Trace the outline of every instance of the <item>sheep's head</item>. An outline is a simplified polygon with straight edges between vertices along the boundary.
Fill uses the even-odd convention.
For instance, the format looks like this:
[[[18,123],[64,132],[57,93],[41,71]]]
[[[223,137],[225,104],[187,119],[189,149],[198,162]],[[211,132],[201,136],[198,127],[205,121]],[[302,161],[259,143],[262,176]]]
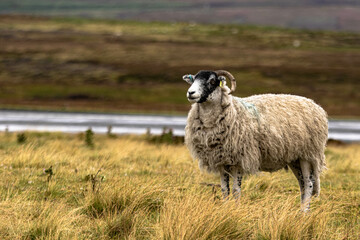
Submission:
[[[188,74],[183,76],[183,80],[192,85],[188,90],[187,95],[188,100],[192,103],[202,103],[207,101],[213,97],[217,93],[221,93],[221,87],[225,85],[226,77],[230,78],[232,85],[230,93],[235,92],[236,85],[235,78],[228,72],[223,70],[213,71],[202,70],[195,75]]]

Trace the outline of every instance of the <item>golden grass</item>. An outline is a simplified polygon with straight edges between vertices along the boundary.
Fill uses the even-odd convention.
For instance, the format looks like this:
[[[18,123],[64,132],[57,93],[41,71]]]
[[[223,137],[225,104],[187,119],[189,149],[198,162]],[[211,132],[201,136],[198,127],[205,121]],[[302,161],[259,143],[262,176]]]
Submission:
[[[360,239],[360,145],[339,146],[330,146],[327,150],[328,171],[322,176],[322,190],[320,198],[313,201],[310,214],[303,214],[300,210],[299,192],[296,179],[290,172],[282,171],[271,174],[266,172],[244,178],[241,201],[237,202],[233,200],[223,201],[219,189],[205,186],[200,183],[218,183],[218,177],[199,171],[196,162],[193,162],[184,146],[158,145],[148,143],[144,138],[131,136],[114,138],[95,135],[95,148],[87,148],[82,135],[77,135],[38,133],[26,133],[27,141],[23,144],[17,144],[15,134],[1,133],[0,141],[0,239]],[[51,165],[54,173],[50,180],[45,172]]]

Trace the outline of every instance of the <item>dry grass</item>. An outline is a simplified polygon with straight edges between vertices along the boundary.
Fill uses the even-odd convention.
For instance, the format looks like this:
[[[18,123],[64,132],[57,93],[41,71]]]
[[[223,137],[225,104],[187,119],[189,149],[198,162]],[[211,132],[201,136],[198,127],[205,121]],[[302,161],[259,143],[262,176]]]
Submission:
[[[43,133],[27,133],[26,143],[18,144],[14,133],[0,133],[0,239],[7,239],[360,239],[360,145],[352,145],[339,147],[331,146],[327,149],[328,171],[322,176],[322,190],[321,197],[313,202],[311,212],[307,214],[300,213],[299,194],[297,182],[290,172],[263,173],[245,178],[240,202],[220,200],[220,191],[200,184],[204,182],[211,183],[218,183],[218,177],[204,173],[200,173],[196,163],[192,161],[184,146],[158,145],[149,143],[141,137],[128,137],[108,138],[104,136],[95,136],[93,149],[86,146],[82,135],[51,134]],[[49,181],[46,171],[51,165],[54,174]]]

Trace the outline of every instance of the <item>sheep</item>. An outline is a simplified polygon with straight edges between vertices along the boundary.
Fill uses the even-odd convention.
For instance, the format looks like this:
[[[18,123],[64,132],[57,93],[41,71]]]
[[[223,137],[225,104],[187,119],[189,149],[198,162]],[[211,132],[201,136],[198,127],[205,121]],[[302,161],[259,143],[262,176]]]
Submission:
[[[326,168],[324,152],[328,136],[328,126],[327,113],[311,99],[299,96],[284,94],[269,94],[255,95],[244,98],[239,98],[232,95],[236,87],[235,78],[228,72],[223,70],[213,71],[203,70],[194,75],[184,75],[183,79],[191,85],[187,92],[187,98],[192,104],[189,112],[185,129],[185,143],[193,158],[198,160],[200,169],[220,174],[222,191],[224,199],[228,199],[230,192],[229,177],[233,177],[233,194],[235,199],[240,198],[242,177],[249,174],[254,174],[260,171],[272,172],[289,167],[297,179],[300,187],[301,197],[301,207],[303,211],[308,211],[310,206],[310,200],[312,196],[320,196],[320,173]],[[231,90],[226,85],[226,78],[231,79]]]

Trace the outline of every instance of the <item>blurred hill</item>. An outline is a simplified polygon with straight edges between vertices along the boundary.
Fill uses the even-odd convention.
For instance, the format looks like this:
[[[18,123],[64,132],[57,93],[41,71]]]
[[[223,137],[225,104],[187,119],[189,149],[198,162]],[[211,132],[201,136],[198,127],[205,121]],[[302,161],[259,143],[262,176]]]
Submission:
[[[360,116],[360,33],[350,33],[301,30],[292,30],[269,27],[258,27],[235,25],[205,25],[190,23],[150,23],[127,21],[73,19],[20,16],[0,16],[0,108],[20,108],[62,110],[76,110],[128,112],[186,113],[190,107],[185,94],[188,86],[180,77],[186,73],[195,73],[201,69],[226,69],[233,73],[237,80],[238,86],[235,95],[242,97],[262,93],[288,93],[310,97],[323,106],[331,116]]]
[[[52,16],[71,16],[93,18],[106,18],[126,20],[187,22],[210,23],[229,23],[263,25],[267,25],[296,28],[313,29],[348,31],[360,31],[360,1],[356,0],[244,0],[233,1],[213,0],[187,0],[183,1],[175,0],[124,0],[120,1],[114,0],[2,0],[0,3],[0,14],[30,14]]]

